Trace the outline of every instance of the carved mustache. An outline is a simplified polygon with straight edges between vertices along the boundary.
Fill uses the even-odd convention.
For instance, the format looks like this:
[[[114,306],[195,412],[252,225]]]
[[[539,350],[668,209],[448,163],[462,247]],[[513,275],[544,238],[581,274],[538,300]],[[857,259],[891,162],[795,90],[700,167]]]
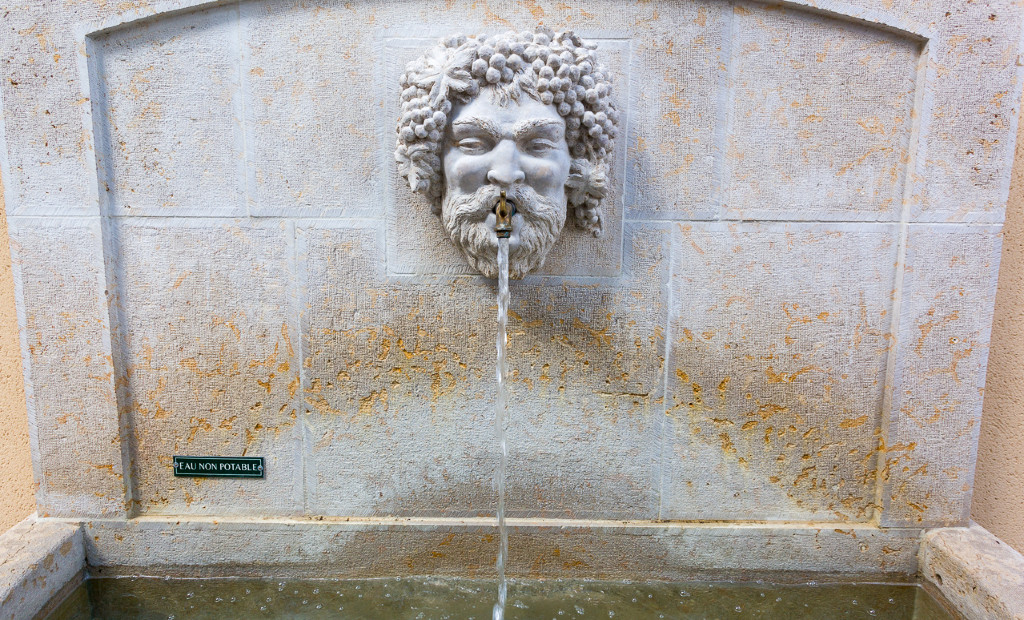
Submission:
[[[515,203],[516,214],[513,218],[514,231],[513,236],[518,238],[518,245],[510,249],[510,277],[519,278],[541,266],[548,249],[554,244],[565,221],[566,211],[558,202],[542,196],[526,185],[517,185],[506,189],[507,199]],[[442,211],[442,218],[453,242],[466,256],[472,266],[489,278],[497,277],[497,238],[492,226],[487,223],[499,199],[501,189],[494,186],[486,186],[469,195],[447,196]]]
[[[528,221],[533,222],[540,219],[546,222],[550,220],[552,215],[557,212],[557,207],[549,200],[542,197],[532,188],[526,185],[516,184],[506,190],[506,198],[515,205],[516,213]],[[454,202],[455,209],[453,215],[459,222],[474,221],[482,221],[493,211],[500,197],[501,188],[490,184],[479,189],[470,196],[463,197]]]

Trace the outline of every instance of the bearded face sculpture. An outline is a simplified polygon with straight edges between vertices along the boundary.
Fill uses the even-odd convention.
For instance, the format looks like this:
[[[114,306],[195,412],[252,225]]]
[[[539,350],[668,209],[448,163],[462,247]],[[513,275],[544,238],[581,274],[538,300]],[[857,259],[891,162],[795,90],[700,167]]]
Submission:
[[[509,248],[510,276],[517,279],[540,267],[568,221],[597,237],[602,231],[601,203],[606,194],[608,164],[620,115],[611,102],[611,78],[596,58],[593,46],[571,32],[556,33],[542,28],[534,33],[508,33],[487,37],[452,36],[444,39],[425,55],[409,64],[402,78],[402,116],[398,126],[396,160],[411,189],[428,197],[451,239],[474,268],[487,277],[497,278],[497,243],[494,209],[502,190],[515,206]]]

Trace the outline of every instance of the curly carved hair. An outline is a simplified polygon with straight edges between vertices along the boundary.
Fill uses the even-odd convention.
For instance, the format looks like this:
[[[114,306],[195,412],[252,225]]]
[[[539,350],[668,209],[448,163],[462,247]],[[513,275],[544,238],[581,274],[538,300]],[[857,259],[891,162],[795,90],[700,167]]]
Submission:
[[[568,202],[577,226],[599,237],[602,229],[601,203],[607,192],[608,163],[618,131],[619,112],[611,101],[612,87],[610,73],[597,61],[594,51],[596,45],[583,40],[572,32],[555,32],[542,27],[535,32],[509,32],[488,37],[455,35],[443,39],[426,54],[409,64],[401,79],[402,116],[397,125],[396,159],[400,174],[407,179],[413,191],[425,194],[430,200],[435,214],[440,212],[443,188],[441,155],[447,123],[454,103],[466,104],[486,88],[501,101],[518,100],[522,94],[555,107],[566,123],[566,140],[572,159],[569,178],[566,185]]]

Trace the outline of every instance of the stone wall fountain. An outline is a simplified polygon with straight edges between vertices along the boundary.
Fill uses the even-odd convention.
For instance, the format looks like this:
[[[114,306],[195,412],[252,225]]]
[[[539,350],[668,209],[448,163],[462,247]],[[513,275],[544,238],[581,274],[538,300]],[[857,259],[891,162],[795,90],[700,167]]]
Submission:
[[[895,578],[945,568],[944,592],[965,611],[975,602],[956,593],[956,544],[977,545],[983,534],[966,531],[1000,242],[1018,112],[1020,9],[1011,3],[759,2],[341,2],[173,0],[169,2],[41,4],[11,12],[0,36],[0,154],[15,266],[39,514],[20,533],[51,545],[51,560],[15,575],[18,609],[37,608],[87,564],[92,573],[203,575],[494,575],[496,509],[494,416],[495,210],[502,189],[515,209],[509,246],[513,296],[509,309],[506,509],[510,576],[601,578]],[[263,457],[263,478],[176,477],[174,456]]]

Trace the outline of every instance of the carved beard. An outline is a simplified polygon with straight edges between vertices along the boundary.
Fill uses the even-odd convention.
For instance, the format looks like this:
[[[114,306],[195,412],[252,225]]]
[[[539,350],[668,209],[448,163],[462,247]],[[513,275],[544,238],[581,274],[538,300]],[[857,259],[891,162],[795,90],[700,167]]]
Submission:
[[[493,210],[500,196],[500,188],[488,184],[470,195],[460,194],[453,197],[450,192],[444,196],[442,208],[442,221],[454,244],[466,257],[470,265],[489,278],[498,278],[497,249],[497,238],[494,228]],[[518,244],[509,249],[509,277],[517,279],[542,266],[547,254],[557,239],[565,223],[566,209],[565,200],[557,201],[541,196],[528,186],[517,185],[507,190],[507,198],[515,204],[516,213],[513,217],[513,242],[518,236]]]

